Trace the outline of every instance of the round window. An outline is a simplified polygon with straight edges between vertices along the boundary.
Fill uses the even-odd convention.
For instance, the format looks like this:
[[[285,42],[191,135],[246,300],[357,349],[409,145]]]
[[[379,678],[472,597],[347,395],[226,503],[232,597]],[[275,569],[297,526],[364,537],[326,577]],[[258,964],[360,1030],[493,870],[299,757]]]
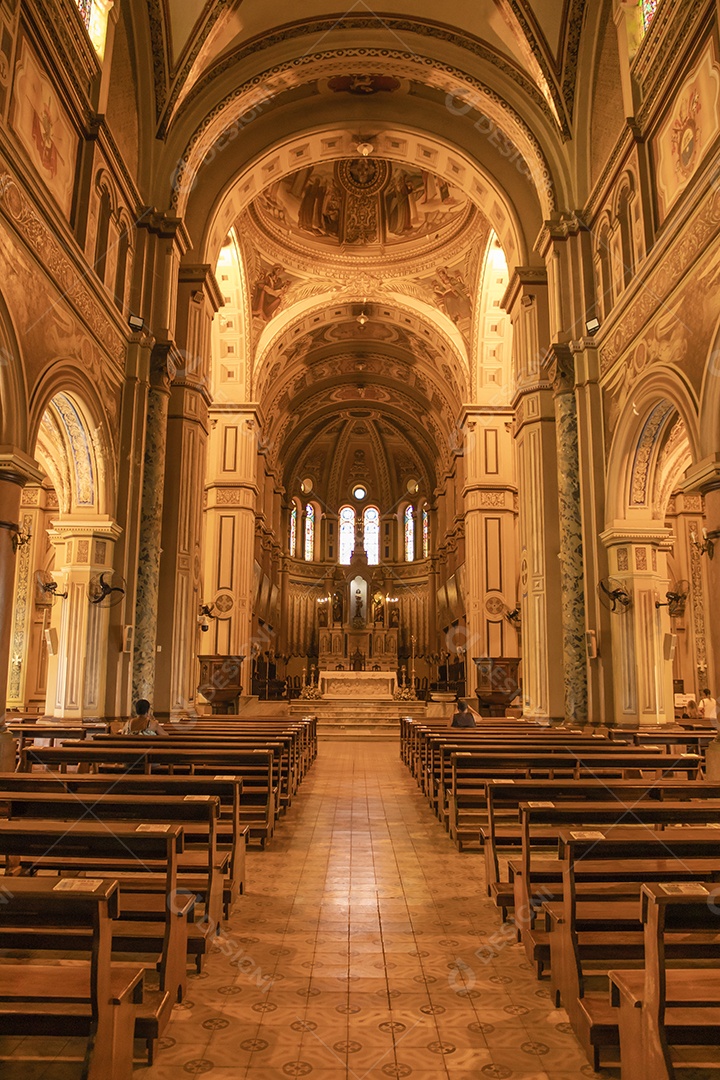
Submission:
[[[303,494],[308,494],[312,491],[313,487],[313,482],[311,478],[308,477],[302,480],[300,487]]]
[[[359,501],[365,498],[367,494],[366,488],[358,484],[353,490],[353,495],[355,499]]]

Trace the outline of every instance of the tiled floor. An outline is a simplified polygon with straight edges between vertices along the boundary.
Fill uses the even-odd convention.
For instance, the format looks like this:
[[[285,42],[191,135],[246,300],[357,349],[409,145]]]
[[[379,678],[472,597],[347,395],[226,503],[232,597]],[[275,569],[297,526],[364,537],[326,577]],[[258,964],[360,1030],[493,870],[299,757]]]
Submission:
[[[188,998],[175,1012],[152,1069],[138,1067],[134,1076],[148,1080],[175,1080],[205,1074],[213,1080],[256,1080],[310,1076],[322,1080],[379,1080],[406,1077],[416,1080],[504,1078],[515,1080],[575,1080],[594,1076],[568,1027],[565,1012],[555,1010],[517,945],[496,938],[497,959],[487,962],[481,949],[500,928],[498,913],[485,896],[482,862],[477,853],[457,853],[401,763],[395,742],[321,742],[318,758],[268,851],[249,854],[247,895],[239,901],[217,951],[209,957],[204,974],[190,980]],[[0,1063],[0,1076],[15,1080],[75,1080],[76,1067]]]

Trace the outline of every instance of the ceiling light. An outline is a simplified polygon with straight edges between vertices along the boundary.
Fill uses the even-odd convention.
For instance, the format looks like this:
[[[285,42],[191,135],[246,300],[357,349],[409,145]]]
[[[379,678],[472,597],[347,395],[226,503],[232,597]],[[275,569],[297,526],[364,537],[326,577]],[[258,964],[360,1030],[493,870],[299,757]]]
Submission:
[[[368,157],[374,151],[374,147],[372,143],[368,141],[361,141],[356,144],[355,148],[357,152],[364,157]]]
[[[369,318],[363,310],[357,317],[357,321],[361,328],[365,327],[369,320]]]

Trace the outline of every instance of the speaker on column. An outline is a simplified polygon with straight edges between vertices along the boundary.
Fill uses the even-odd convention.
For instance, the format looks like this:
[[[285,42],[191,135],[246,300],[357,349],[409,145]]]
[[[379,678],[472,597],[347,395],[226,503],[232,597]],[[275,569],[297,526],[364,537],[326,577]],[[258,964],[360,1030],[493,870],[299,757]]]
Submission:
[[[670,633],[664,634],[663,651],[664,659],[668,661],[674,660],[677,641],[677,635]]]

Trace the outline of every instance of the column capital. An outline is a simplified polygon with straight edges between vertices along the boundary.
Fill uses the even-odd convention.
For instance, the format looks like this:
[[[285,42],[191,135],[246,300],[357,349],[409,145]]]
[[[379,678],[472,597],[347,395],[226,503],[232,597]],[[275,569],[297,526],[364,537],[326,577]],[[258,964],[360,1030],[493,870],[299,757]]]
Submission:
[[[184,264],[179,267],[179,280],[180,284],[197,287],[191,292],[191,299],[199,304],[207,299],[216,313],[224,304],[224,298],[211,264]]]
[[[690,467],[685,473],[682,489],[684,493],[699,492],[704,495],[708,492],[720,488],[720,451],[707,457],[700,462]]]
[[[61,517],[51,521],[51,528],[47,530],[51,543],[64,542],[71,537],[80,537],[107,540],[114,543],[122,534],[123,530],[113,518],[93,516],[89,518],[75,517]]]
[[[575,371],[572,351],[567,343],[551,343],[543,364],[543,369],[551,385],[555,396],[573,393],[575,385]]]
[[[44,474],[39,468],[34,459],[16,446],[0,446],[0,480],[23,487],[28,483],[41,483],[44,478]]]
[[[164,340],[156,341],[152,349],[150,361],[150,382],[151,388],[169,395],[178,367],[177,347],[172,339]]]
[[[600,538],[604,545],[609,548],[619,545],[631,545],[646,544],[667,550],[675,539],[672,530],[659,524],[655,525],[648,523],[647,527],[640,524],[636,526],[623,522],[609,527],[600,533]]]
[[[547,271],[544,266],[517,266],[513,271],[505,292],[500,302],[500,308],[508,312],[523,294],[527,295],[527,291],[533,287],[547,287],[548,282]]]
[[[136,224],[137,229],[144,229],[161,239],[173,240],[177,245],[182,256],[192,247],[191,239],[183,219],[159,211],[153,207],[145,207]]]
[[[563,211],[544,222],[535,241],[534,250],[544,258],[551,248],[554,241],[565,241],[571,237],[576,236],[580,233],[589,231],[589,226],[581,209]]]

